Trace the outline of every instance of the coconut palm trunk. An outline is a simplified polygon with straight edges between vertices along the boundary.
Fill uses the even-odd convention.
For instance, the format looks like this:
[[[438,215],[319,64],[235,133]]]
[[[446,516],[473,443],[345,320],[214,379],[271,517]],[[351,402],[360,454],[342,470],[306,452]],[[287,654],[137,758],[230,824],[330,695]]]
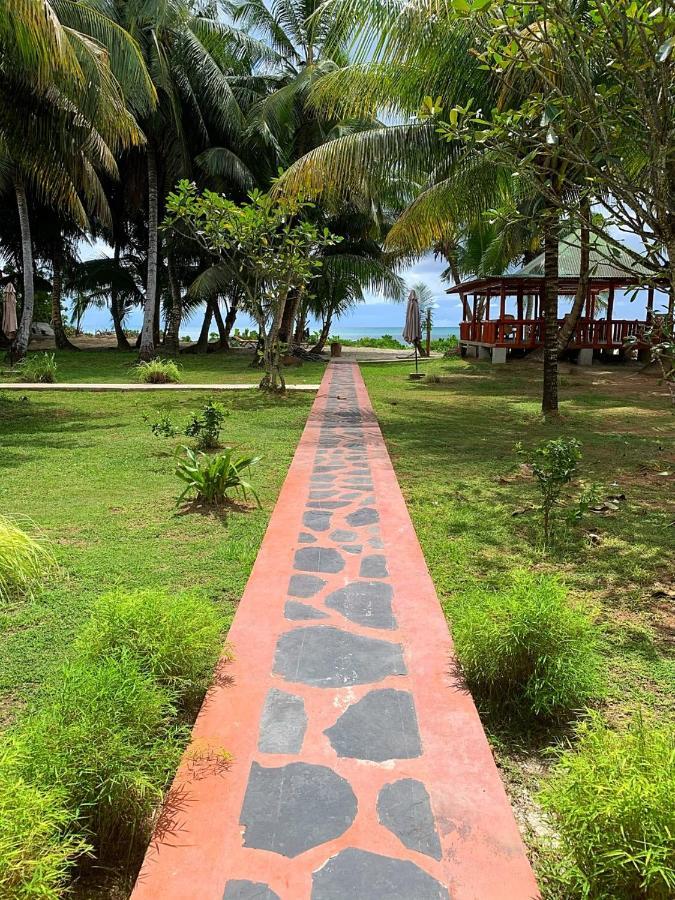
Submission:
[[[147,148],[148,202],[148,243],[147,266],[147,280],[143,322],[139,354],[141,360],[151,360],[155,353],[154,338],[157,294],[158,262],[158,191],[157,158],[154,148],[149,144]]]
[[[544,291],[543,295],[544,335],[542,411],[546,416],[558,414],[558,255],[559,251],[557,222],[553,217],[546,223],[544,242]]]
[[[52,261],[53,274],[52,279],[52,291],[51,298],[52,302],[51,319],[51,323],[54,333],[56,348],[63,350],[78,350],[69,340],[66,334],[62,316],[62,309],[61,305],[63,284],[63,260],[59,254],[54,254]]]
[[[316,344],[312,347],[310,352],[315,353],[321,353],[329,337],[332,323],[332,312],[330,309],[326,315]]]
[[[123,318],[119,291],[114,279],[111,285],[111,313],[118,349],[123,350],[130,350],[131,347],[123,328],[122,323]],[[114,249],[115,275],[119,271],[120,259],[120,245],[115,241]]]
[[[224,333],[221,339],[221,345],[222,349],[230,349],[229,339],[238,313],[239,297],[236,295],[231,298],[225,320],[225,328]]]
[[[164,341],[164,345],[168,353],[177,356],[179,353],[179,332],[182,315],[182,299],[180,286],[176,274],[172,254],[169,252],[166,257],[167,261],[167,270],[170,294],[171,298],[171,304]]]
[[[18,179],[15,183],[15,190],[21,235],[23,276],[24,292],[22,313],[17,334],[14,341],[12,356],[16,359],[22,359],[26,354],[28,346],[34,310],[34,269],[31,232],[27,198],[24,185]]]

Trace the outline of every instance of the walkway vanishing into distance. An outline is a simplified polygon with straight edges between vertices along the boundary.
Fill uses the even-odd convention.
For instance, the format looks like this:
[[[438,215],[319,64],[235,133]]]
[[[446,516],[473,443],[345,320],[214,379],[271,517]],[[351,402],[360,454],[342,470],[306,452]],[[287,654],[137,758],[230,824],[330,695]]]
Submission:
[[[133,900],[452,900],[528,900],[539,895],[513,815],[472,700],[455,678],[450,635],[357,365],[336,361],[328,367],[229,634],[235,660],[221,666],[195,726],[193,743],[181,766],[134,891]],[[218,755],[222,747],[232,755],[227,764]]]

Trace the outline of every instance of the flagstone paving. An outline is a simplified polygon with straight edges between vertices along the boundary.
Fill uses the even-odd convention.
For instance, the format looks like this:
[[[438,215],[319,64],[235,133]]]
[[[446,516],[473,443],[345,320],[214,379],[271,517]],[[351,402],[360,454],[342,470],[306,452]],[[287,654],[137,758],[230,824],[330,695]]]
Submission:
[[[221,666],[195,726],[192,745],[181,766],[134,891],[133,900],[509,900],[538,897],[537,887],[473,702],[455,675],[450,636],[357,365],[336,361],[329,366],[229,634],[235,660]],[[219,754],[222,747],[232,756],[226,765]]]

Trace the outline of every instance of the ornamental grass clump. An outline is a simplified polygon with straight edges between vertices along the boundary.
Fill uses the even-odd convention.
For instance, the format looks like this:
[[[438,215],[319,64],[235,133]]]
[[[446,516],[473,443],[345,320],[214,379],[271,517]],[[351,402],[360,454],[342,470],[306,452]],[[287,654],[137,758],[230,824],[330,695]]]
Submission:
[[[160,384],[179,383],[181,379],[181,374],[179,366],[173,361],[156,358],[151,360],[139,362],[134,368],[137,378],[140,383]]]
[[[211,506],[221,505],[230,499],[230,493],[240,494],[246,503],[249,493],[255,498],[257,505],[261,505],[258,495],[249,479],[250,470],[260,462],[260,457],[235,455],[232,448],[226,448],[223,453],[213,456],[208,456],[202,452],[196,453],[188,447],[183,447],[185,457],[179,457],[175,475],[187,485],[177,499],[177,506],[190,494],[194,494],[195,499],[199,502]]]
[[[26,383],[56,383],[57,379],[57,364],[54,354],[42,353],[29,356],[23,360],[17,365],[17,369],[19,381]]]
[[[79,836],[91,843],[99,860],[118,860],[121,853],[127,860],[149,839],[152,817],[179,760],[184,736],[174,725],[175,709],[171,692],[157,683],[153,677],[142,671],[134,654],[124,651],[112,656],[99,659],[75,658],[54,675],[46,686],[34,710],[23,719],[13,735],[19,758],[18,775],[40,790],[55,788],[60,791],[65,806],[73,814]]]
[[[626,730],[615,731],[608,728],[596,714],[578,727],[578,742],[575,749],[562,752],[552,777],[539,798],[550,815],[558,833],[557,845],[551,849],[553,883],[564,885],[564,897],[606,900],[666,900],[675,896],[675,733],[672,726],[646,723],[638,716]]]
[[[13,602],[30,595],[33,591],[55,568],[55,561],[49,549],[42,543],[33,538],[9,519],[0,516],[0,604]]]
[[[75,863],[88,849],[85,842],[69,832],[74,817],[64,804],[62,794],[58,789],[36,786],[24,780],[17,772],[17,756],[6,743],[0,750],[0,896],[5,900],[26,900],[31,897],[46,900],[60,900]]]
[[[120,653],[132,654],[142,672],[153,677],[157,683],[170,691],[175,702],[180,706],[192,706],[200,701],[207,688],[222,652],[227,623],[226,617],[213,602],[196,594],[171,594],[155,590],[139,590],[132,592],[115,592],[102,596],[92,610],[91,617],[80,633],[76,647],[81,656],[94,662]]]
[[[599,695],[601,687],[595,625],[587,612],[569,602],[565,588],[556,577],[518,572],[512,574],[508,587],[496,592],[478,588],[466,593],[452,609],[452,628],[457,657],[466,680],[475,696],[514,707],[519,711],[543,719],[556,717],[580,709]]]

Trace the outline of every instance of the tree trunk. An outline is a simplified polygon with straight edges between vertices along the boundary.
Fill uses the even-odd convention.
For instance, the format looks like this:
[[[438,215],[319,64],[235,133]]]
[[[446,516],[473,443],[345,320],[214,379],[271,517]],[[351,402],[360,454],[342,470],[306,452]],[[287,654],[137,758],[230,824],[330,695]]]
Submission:
[[[65,350],[78,350],[69,340],[66,334],[63,322],[61,304],[63,280],[63,264],[62,260],[58,254],[54,254],[52,261],[53,274],[52,283],[52,297],[51,324],[54,331],[55,340],[55,344],[58,349]]]
[[[213,307],[214,319],[215,319],[219,337],[218,344],[218,349],[227,349],[227,341],[225,327],[225,323],[223,319],[218,299],[216,297],[213,302]]]
[[[199,337],[194,348],[190,351],[199,354],[208,352],[208,346],[209,336],[213,315],[212,299],[209,299],[206,304],[205,314]]]
[[[26,354],[28,346],[34,310],[34,270],[31,233],[27,199],[24,184],[16,180],[15,188],[21,235],[24,293],[22,314],[11,355],[13,360],[22,359]]]
[[[307,316],[307,306],[306,302],[302,304],[301,310],[296,319],[296,325],[293,338],[293,342],[295,345],[299,345],[303,343]]]
[[[156,155],[153,147],[148,143],[147,152],[148,198],[148,242],[146,295],[144,305],[144,314],[140,345],[139,358],[143,360],[151,360],[155,353],[154,338],[154,331],[157,297],[158,251],[158,184]]]
[[[180,353],[179,340],[179,333],[182,315],[182,302],[181,289],[175,271],[172,254],[167,252],[167,269],[169,286],[171,298],[171,304],[167,326],[165,334],[164,345],[169,354],[176,356]]]
[[[293,332],[293,326],[300,299],[300,292],[293,290],[290,294],[285,304],[283,318],[279,330],[279,340],[284,343],[290,343]]]
[[[325,320],[324,321],[317,343],[312,347],[310,352],[315,353],[319,353],[323,350],[330,333],[332,321],[332,311],[329,311]]]
[[[285,391],[285,379],[282,371],[279,346],[279,333],[285,310],[288,303],[288,291],[278,302],[272,324],[265,338],[263,363],[264,361],[265,374],[259,385],[260,389],[281,393]]]
[[[546,415],[558,415],[558,256],[559,250],[557,221],[552,217],[546,224],[545,232],[544,287],[544,295],[542,299],[542,308],[544,319],[543,388],[542,403],[542,412]]]
[[[582,202],[581,211],[580,246],[580,264],[579,281],[575,298],[571,311],[566,317],[558,337],[558,349],[559,355],[566,349],[573,335],[587,298],[589,279],[590,242],[590,232],[588,224],[588,218],[590,214],[589,202],[586,197]]]
[[[231,299],[230,304],[225,319],[225,327],[224,332],[221,338],[221,345],[222,349],[230,350],[229,340],[238,312],[239,296],[235,294]]]
[[[122,325],[123,316],[120,304],[119,292],[113,282],[111,285],[111,313],[118,349],[123,350],[131,350],[130,345]],[[114,249],[114,256],[115,268],[119,271],[120,261],[120,247],[118,242],[115,242]]]

